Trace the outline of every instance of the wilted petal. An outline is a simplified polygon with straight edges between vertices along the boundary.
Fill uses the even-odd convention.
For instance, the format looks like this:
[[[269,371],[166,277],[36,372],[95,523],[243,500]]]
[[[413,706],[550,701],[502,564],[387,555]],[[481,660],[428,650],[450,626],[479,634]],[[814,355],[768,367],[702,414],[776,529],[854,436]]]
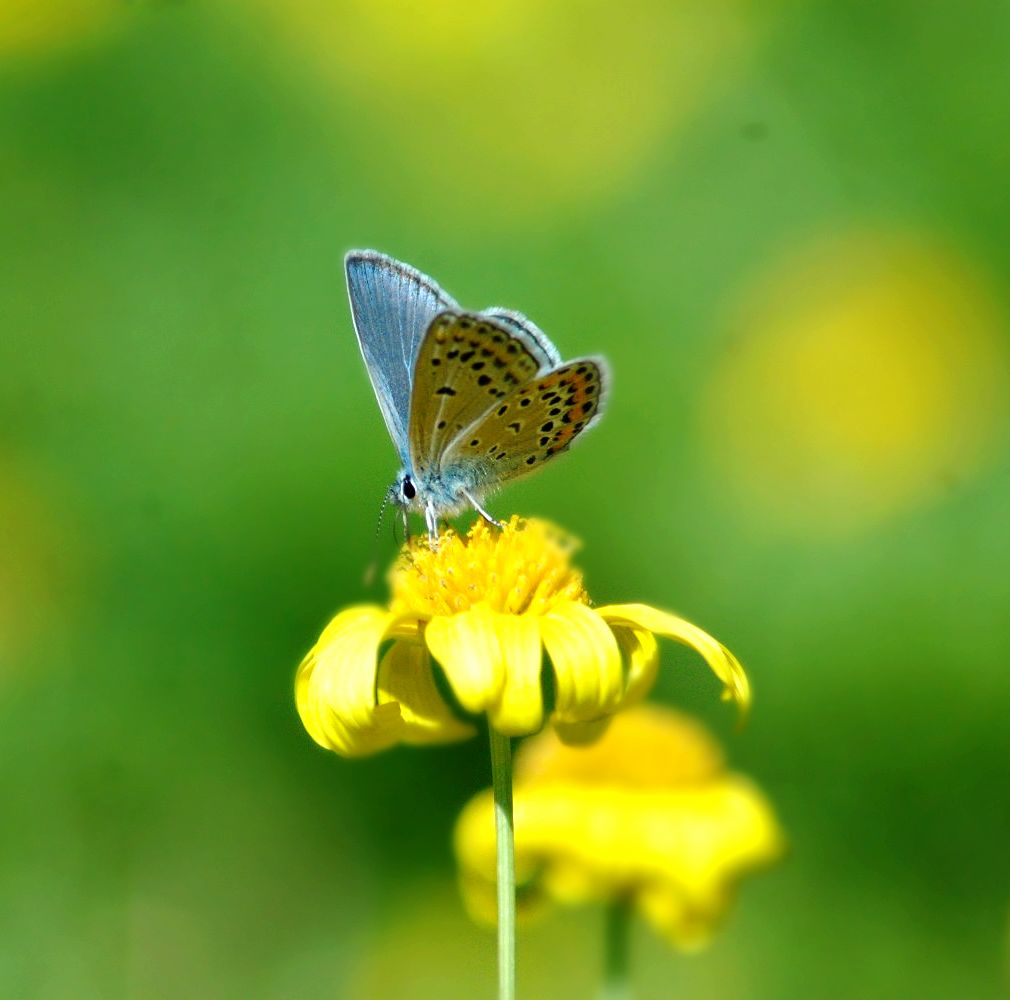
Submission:
[[[418,744],[450,742],[475,735],[473,727],[456,718],[436,687],[428,650],[421,642],[396,641],[386,653],[379,666],[378,683],[378,699],[381,706],[390,703],[398,705],[401,722],[399,738],[406,743]]]
[[[501,648],[496,623],[496,614],[483,605],[476,605],[468,610],[451,615],[432,617],[425,630],[425,641],[432,654],[441,665],[461,705],[467,710],[475,713],[482,711],[496,702],[501,693],[505,674]]]
[[[576,602],[560,603],[541,618],[540,624],[544,645],[554,667],[556,695],[555,717],[563,723],[591,721],[615,709],[622,693],[622,676],[620,651],[611,629],[593,609]]]
[[[490,723],[499,732],[509,735],[528,735],[540,729],[543,719],[543,695],[541,685],[542,652],[539,623],[537,617],[497,614],[496,626],[505,673],[504,682],[499,700],[489,708]]]
[[[675,615],[641,604],[609,605],[598,609],[597,613],[612,625],[643,629],[681,642],[697,651],[724,685],[723,698],[735,700],[740,710],[741,716],[745,716],[750,704],[750,689],[748,680],[742,666],[733,654],[713,637],[695,625]]]

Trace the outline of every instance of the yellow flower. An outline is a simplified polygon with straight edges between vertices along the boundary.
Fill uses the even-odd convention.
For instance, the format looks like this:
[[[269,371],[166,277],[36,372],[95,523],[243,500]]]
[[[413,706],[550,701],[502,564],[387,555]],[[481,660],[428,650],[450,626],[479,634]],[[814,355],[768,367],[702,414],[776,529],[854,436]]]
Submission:
[[[295,683],[297,707],[306,730],[321,746],[347,756],[368,754],[398,743],[448,742],[471,736],[473,716],[486,713],[492,726],[505,735],[527,735],[541,729],[546,712],[567,741],[594,739],[616,710],[643,697],[654,680],[658,664],[657,634],[696,648],[724,685],[724,695],[745,710],[749,702],[749,683],[736,657],[705,632],[679,617],[637,603],[592,608],[579,572],[570,565],[573,540],[543,522],[514,518],[499,531],[479,520],[465,537],[449,531],[434,548],[424,538],[405,546],[390,575],[392,598],[388,608],[365,604],[337,613],[299,667]],[[541,676],[544,651],[553,667],[548,677]],[[545,688],[553,691],[552,708],[545,707]]]
[[[566,904],[626,900],[677,948],[690,949],[703,944],[730,904],[736,882],[744,872],[774,861],[783,851],[783,837],[768,803],[758,789],[743,776],[726,773],[720,750],[700,724],[666,708],[639,706],[617,716],[602,738],[591,747],[566,747],[548,730],[525,744],[516,755],[514,809],[517,888],[520,912],[529,912],[550,901]],[[482,922],[495,922],[495,834],[491,793],[487,790],[470,801],[457,820],[455,846],[464,898],[471,915]]]

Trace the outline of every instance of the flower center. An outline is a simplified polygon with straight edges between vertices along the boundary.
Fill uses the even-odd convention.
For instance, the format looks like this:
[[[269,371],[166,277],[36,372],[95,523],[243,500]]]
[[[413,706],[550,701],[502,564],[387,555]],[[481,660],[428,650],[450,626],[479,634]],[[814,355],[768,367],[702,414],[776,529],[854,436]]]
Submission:
[[[390,576],[393,613],[411,613],[423,618],[458,613],[480,603],[502,613],[542,615],[559,602],[574,601],[589,604],[580,572],[570,566],[569,559],[576,546],[574,540],[546,522],[513,517],[502,529],[492,528],[479,519],[463,538],[450,529],[433,547],[424,536],[406,545]]]

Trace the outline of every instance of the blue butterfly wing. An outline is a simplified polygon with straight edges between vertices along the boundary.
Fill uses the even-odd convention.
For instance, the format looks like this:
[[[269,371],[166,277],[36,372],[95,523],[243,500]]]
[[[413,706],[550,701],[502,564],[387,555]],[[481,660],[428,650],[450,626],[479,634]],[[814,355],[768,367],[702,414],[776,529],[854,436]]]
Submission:
[[[356,335],[377,400],[391,437],[403,463],[409,465],[408,426],[411,393],[416,359],[425,333],[435,316],[444,311],[458,308],[457,303],[430,278],[413,268],[386,255],[370,250],[353,250],[346,255],[345,264],[348,292]]]

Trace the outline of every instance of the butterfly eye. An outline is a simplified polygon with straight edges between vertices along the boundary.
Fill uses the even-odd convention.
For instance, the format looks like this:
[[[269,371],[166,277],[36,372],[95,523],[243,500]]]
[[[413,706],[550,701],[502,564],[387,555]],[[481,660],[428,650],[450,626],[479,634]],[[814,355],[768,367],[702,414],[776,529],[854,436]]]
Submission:
[[[416,489],[410,478],[406,477],[403,481],[401,489],[405,499],[412,500],[416,495]]]

